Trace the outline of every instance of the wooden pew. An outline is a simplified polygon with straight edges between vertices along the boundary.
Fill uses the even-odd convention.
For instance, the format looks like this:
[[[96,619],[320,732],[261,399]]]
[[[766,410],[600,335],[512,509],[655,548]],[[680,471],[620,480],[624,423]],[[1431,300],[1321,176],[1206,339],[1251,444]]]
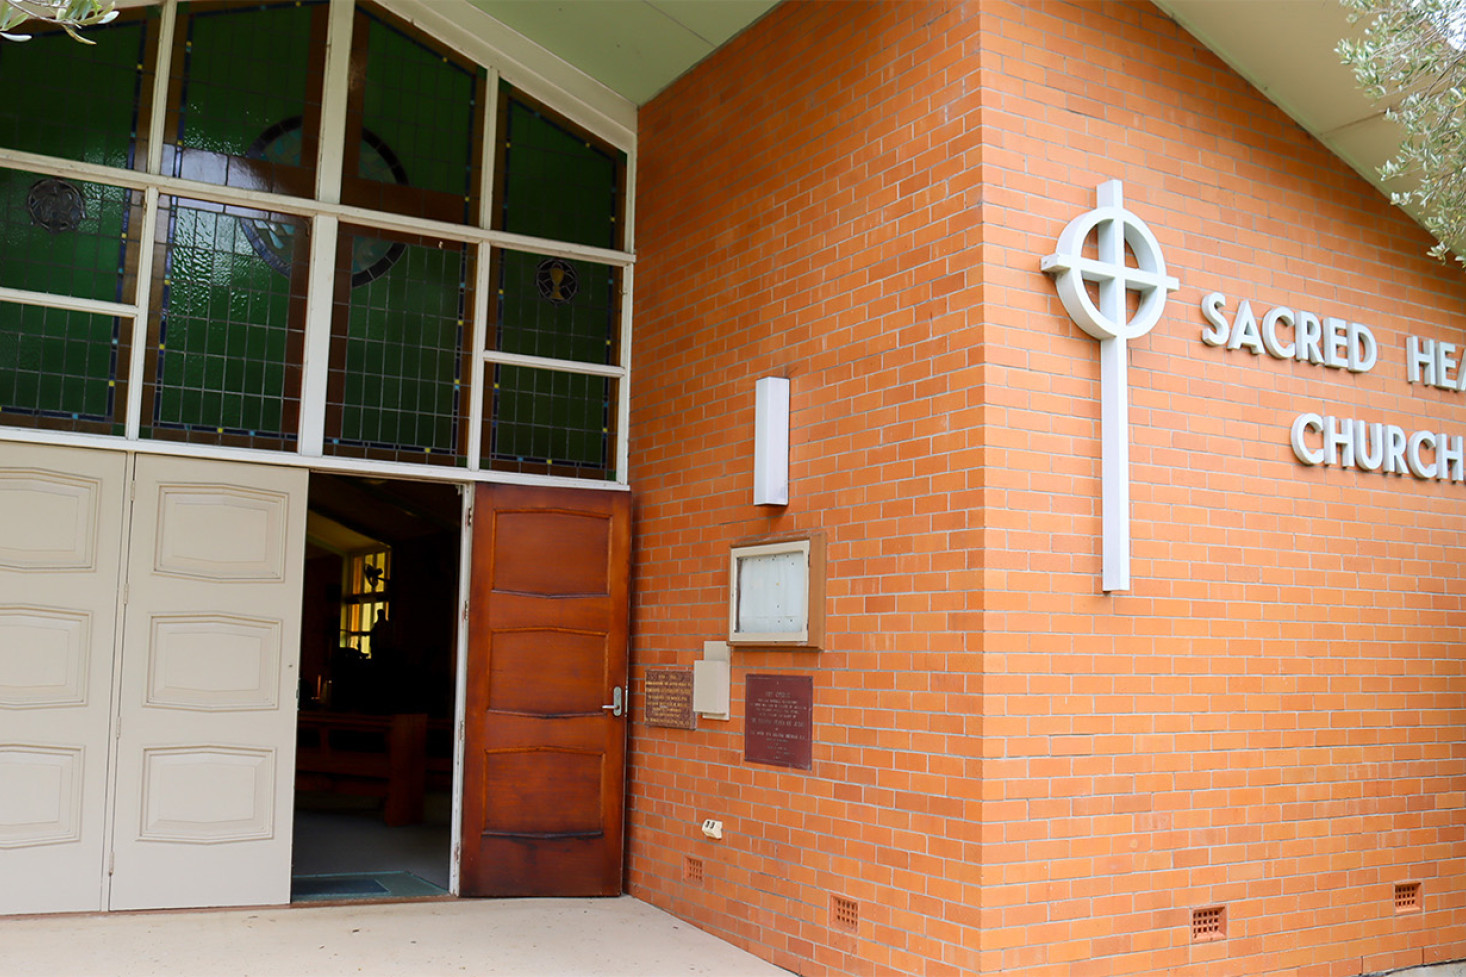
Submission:
[[[297,790],[324,790],[349,794],[385,798],[383,819],[390,827],[422,822],[427,768],[426,745],[427,716],[420,713],[384,715],[302,711],[298,715],[298,738],[296,768]]]

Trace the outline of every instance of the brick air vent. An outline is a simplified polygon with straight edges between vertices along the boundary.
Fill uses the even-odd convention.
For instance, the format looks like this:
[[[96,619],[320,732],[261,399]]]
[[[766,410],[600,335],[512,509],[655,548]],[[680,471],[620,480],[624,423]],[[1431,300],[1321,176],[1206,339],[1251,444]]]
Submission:
[[[1395,883],[1394,890],[1394,913],[1416,913],[1422,910],[1421,883],[1417,882]]]
[[[1226,934],[1226,906],[1213,906],[1191,910],[1191,942],[1204,942],[1224,939]]]
[[[686,855],[684,869],[684,881],[696,884],[702,884],[704,877],[704,863],[702,858]]]
[[[859,906],[857,901],[841,896],[831,896],[831,917],[833,928],[849,932],[856,932],[859,927]]]

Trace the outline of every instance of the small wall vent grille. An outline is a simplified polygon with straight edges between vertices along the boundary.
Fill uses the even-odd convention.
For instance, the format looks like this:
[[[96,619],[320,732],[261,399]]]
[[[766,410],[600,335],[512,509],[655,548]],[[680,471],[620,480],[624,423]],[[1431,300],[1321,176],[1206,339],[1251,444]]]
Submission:
[[[1421,889],[1421,883],[1417,882],[1395,883],[1394,890],[1394,912],[1399,913],[1413,913],[1420,912],[1422,908]]]
[[[834,928],[849,932],[856,932],[859,927],[859,905],[855,900],[840,896],[831,896],[831,914],[832,924]]]
[[[691,883],[702,884],[704,877],[704,864],[703,859],[692,856],[685,856],[684,880]]]
[[[1224,939],[1226,934],[1226,906],[1213,906],[1191,910],[1191,938],[1193,942],[1203,942]]]

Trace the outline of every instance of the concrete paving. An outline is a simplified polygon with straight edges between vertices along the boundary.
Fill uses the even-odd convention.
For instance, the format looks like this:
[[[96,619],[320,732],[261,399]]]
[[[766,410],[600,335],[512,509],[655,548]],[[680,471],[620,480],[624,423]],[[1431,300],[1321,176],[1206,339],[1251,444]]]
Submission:
[[[570,977],[671,977],[684,974],[711,977],[787,977],[787,972],[638,900],[622,896],[614,899],[455,900],[263,909],[69,915],[0,918],[0,977],[331,977],[351,975]]]

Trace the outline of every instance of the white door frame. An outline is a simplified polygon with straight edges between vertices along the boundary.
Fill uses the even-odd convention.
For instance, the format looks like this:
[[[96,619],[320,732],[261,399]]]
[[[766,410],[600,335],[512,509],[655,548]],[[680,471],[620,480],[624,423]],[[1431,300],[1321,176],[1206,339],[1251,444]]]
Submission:
[[[465,754],[465,722],[468,646],[468,614],[471,591],[472,532],[474,483],[469,482],[458,485],[461,501],[461,515],[459,529],[459,594],[455,667],[453,760],[449,890],[454,897],[460,895],[460,863],[462,848],[463,773]]]

